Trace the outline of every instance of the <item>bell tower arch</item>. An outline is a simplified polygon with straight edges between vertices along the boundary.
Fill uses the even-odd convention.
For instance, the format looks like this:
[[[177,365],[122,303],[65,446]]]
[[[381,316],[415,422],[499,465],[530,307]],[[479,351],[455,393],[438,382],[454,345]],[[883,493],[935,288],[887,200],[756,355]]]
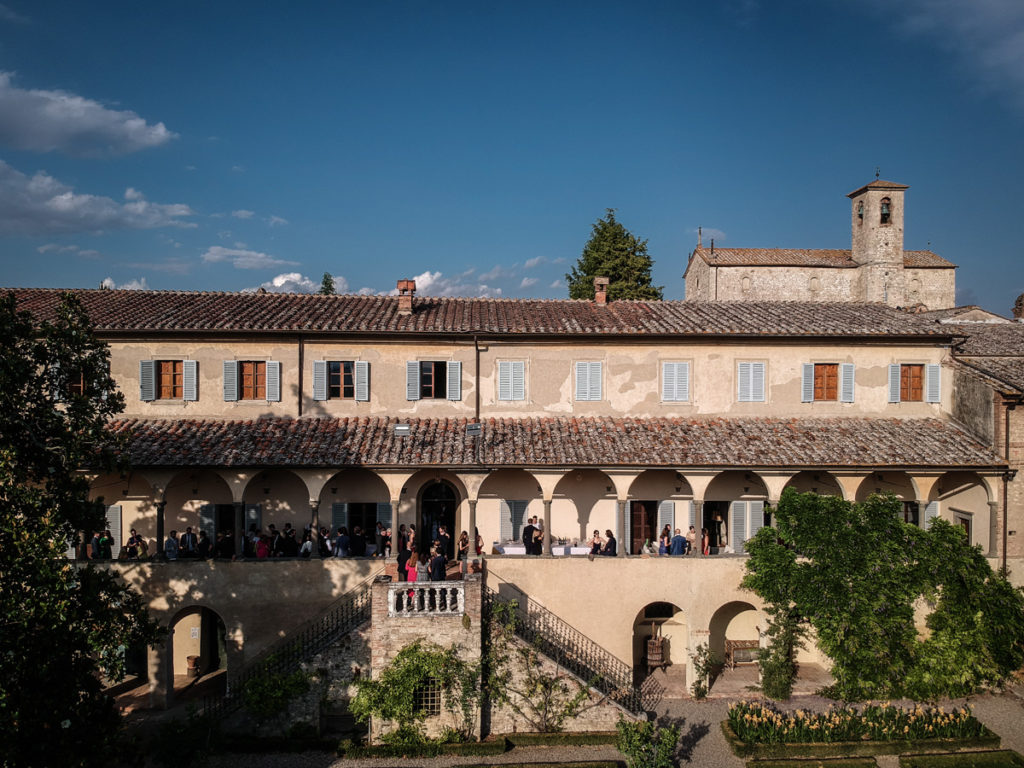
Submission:
[[[852,258],[859,265],[864,301],[885,303],[892,306],[903,305],[905,301],[904,270],[904,197],[907,185],[878,179],[848,194],[852,204]]]

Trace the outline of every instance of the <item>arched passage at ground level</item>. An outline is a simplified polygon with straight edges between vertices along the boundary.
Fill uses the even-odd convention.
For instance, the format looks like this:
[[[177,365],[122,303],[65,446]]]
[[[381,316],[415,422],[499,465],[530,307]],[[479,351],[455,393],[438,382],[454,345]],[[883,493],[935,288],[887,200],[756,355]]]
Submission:
[[[754,606],[742,601],[733,601],[721,606],[713,615],[710,622],[709,648],[719,659],[726,660],[726,640],[756,645],[762,628],[760,614]]]
[[[685,615],[680,607],[671,602],[653,602],[645,606],[637,614],[633,623],[633,664],[635,678],[638,684],[654,669],[672,667],[679,674],[684,673],[688,657],[688,623]],[[650,643],[652,639],[661,639],[660,643]]]
[[[150,680],[153,685],[154,705],[166,708],[184,693],[200,686],[204,692],[223,691],[227,679],[228,655],[226,626],[221,616],[215,611],[203,605],[191,605],[178,611],[168,624],[168,632],[163,642],[151,651],[150,664]]]

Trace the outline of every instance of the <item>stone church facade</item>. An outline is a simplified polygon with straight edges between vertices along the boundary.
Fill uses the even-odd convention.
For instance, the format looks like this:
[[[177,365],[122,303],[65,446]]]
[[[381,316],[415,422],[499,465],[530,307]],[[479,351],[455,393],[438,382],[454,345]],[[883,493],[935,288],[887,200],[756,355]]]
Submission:
[[[700,241],[690,257],[685,276],[687,301],[784,301],[880,303],[895,307],[937,310],[953,307],[955,303],[955,265],[928,250],[904,250],[904,201],[907,185],[876,180],[848,194],[851,201],[851,249],[719,248],[713,242],[706,248]]]

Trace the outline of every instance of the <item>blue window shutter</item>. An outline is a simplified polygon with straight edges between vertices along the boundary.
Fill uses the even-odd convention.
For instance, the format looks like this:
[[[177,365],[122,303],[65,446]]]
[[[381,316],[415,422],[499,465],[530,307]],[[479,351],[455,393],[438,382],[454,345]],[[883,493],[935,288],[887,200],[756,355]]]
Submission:
[[[512,400],[517,401],[521,401],[525,400],[525,361],[512,361]]]
[[[407,400],[412,401],[420,400],[420,363],[417,361],[407,361],[406,374],[406,378]]]
[[[677,388],[676,363],[664,362],[662,365],[662,401],[668,402],[677,400]]]
[[[324,401],[328,399],[327,384],[327,362],[323,360],[313,360],[313,401]]]
[[[617,554],[623,551],[626,555],[631,554],[631,528],[632,530],[631,520],[632,504],[627,501],[625,508],[623,526],[624,530],[620,532],[619,540],[617,544],[618,550]]]
[[[590,399],[596,401],[602,400],[602,362],[591,362],[589,365],[589,391]]]
[[[344,502],[336,502],[331,504],[331,533],[335,535],[340,527],[348,527],[348,504]]]
[[[690,362],[677,363],[677,377],[676,381],[677,387],[677,399],[682,402],[689,402],[690,398]]]
[[[370,364],[366,361],[354,361],[355,387],[355,400],[362,402],[369,401],[369,372]]]
[[[500,500],[500,523],[499,538],[501,543],[503,543],[514,540],[514,535],[511,504],[506,500]]]
[[[847,403],[853,403],[855,400],[855,365],[852,363],[844,363],[840,365],[840,402]]]
[[[266,400],[269,402],[277,402],[281,400],[280,388],[281,384],[281,364],[277,361],[266,361]]]
[[[658,514],[657,535],[660,537],[661,532],[667,524],[671,533],[674,526],[675,510],[675,505],[674,501],[668,500],[659,501],[658,510]]]
[[[225,402],[230,402],[237,401],[238,397],[238,362],[233,360],[225,360],[223,363],[223,398]]]
[[[901,366],[898,364],[890,364],[888,370],[888,403],[899,403],[901,400]]]
[[[766,401],[765,386],[765,363],[751,363],[751,401],[762,402]]]
[[[462,399],[461,389],[462,379],[461,369],[462,363],[458,361],[450,361],[447,365],[447,400],[457,401]]]
[[[123,541],[122,540],[122,508],[120,504],[106,507],[106,526],[111,532],[112,539],[111,548],[112,558],[116,560],[119,555]]]
[[[587,362],[578,362],[575,364],[576,372],[576,395],[575,399],[578,401],[585,401],[590,399],[589,394],[589,370]]]
[[[512,361],[498,361],[498,399],[502,401],[508,401],[513,399],[512,394]]]
[[[388,501],[383,503],[377,503],[377,521],[382,523],[386,529],[392,527],[392,505]]]
[[[215,539],[215,508],[213,504],[205,504],[200,507],[200,515],[199,530],[206,531],[207,535],[213,540]]]
[[[738,385],[737,398],[738,402],[751,402],[751,363],[745,362],[739,362],[737,370],[737,381]]]
[[[183,363],[183,401],[196,401],[198,398],[198,362],[194,360],[185,360]]]
[[[152,360],[141,360],[139,366],[140,400],[145,401],[151,401],[155,400],[155,374],[156,362]]]
[[[802,366],[801,402],[814,402],[814,379],[815,367],[813,363],[804,363]]]
[[[696,517],[697,513],[695,501],[691,500],[688,503],[688,511],[689,525],[696,527],[697,523]]]
[[[734,551],[738,553],[743,551],[743,544],[746,540],[746,524],[747,502],[741,501],[733,501],[731,505],[729,541]]]
[[[753,538],[764,525],[764,501],[749,501],[750,511],[750,525],[749,538]]]
[[[924,521],[924,526],[926,529],[930,527],[932,521],[939,516],[939,501],[931,501],[925,506]]]
[[[933,403],[939,403],[941,400],[941,366],[936,364],[929,364],[925,366],[925,386],[926,402]]]

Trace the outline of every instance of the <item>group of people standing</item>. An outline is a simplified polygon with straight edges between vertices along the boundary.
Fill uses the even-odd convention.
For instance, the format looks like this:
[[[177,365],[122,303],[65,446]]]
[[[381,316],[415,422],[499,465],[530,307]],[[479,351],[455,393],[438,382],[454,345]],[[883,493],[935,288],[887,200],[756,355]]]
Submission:
[[[665,525],[659,537],[658,555],[681,556],[696,553],[698,535],[694,526],[690,526],[684,537],[680,528],[676,528],[673,536],[669,525]],[[708,530],[703,528],[700,537],[700,553],[705,556],[710,554],[710,540]]]
[[[425,581],[446,581],[451,543],[451,538],[445,525],[439,526],[437,535],[424,555],[418,550],[415,526],[410,524],[408,531],[404,523],[399,529],[397,564],[398,579],[410,582]],[[477,530],[475,547],[471,547],[467,531],[462,531],[457,542],[457,559],[462,565],[462,570],[465,571],[473,548],[478,556],[482,550],[482,541]]]

